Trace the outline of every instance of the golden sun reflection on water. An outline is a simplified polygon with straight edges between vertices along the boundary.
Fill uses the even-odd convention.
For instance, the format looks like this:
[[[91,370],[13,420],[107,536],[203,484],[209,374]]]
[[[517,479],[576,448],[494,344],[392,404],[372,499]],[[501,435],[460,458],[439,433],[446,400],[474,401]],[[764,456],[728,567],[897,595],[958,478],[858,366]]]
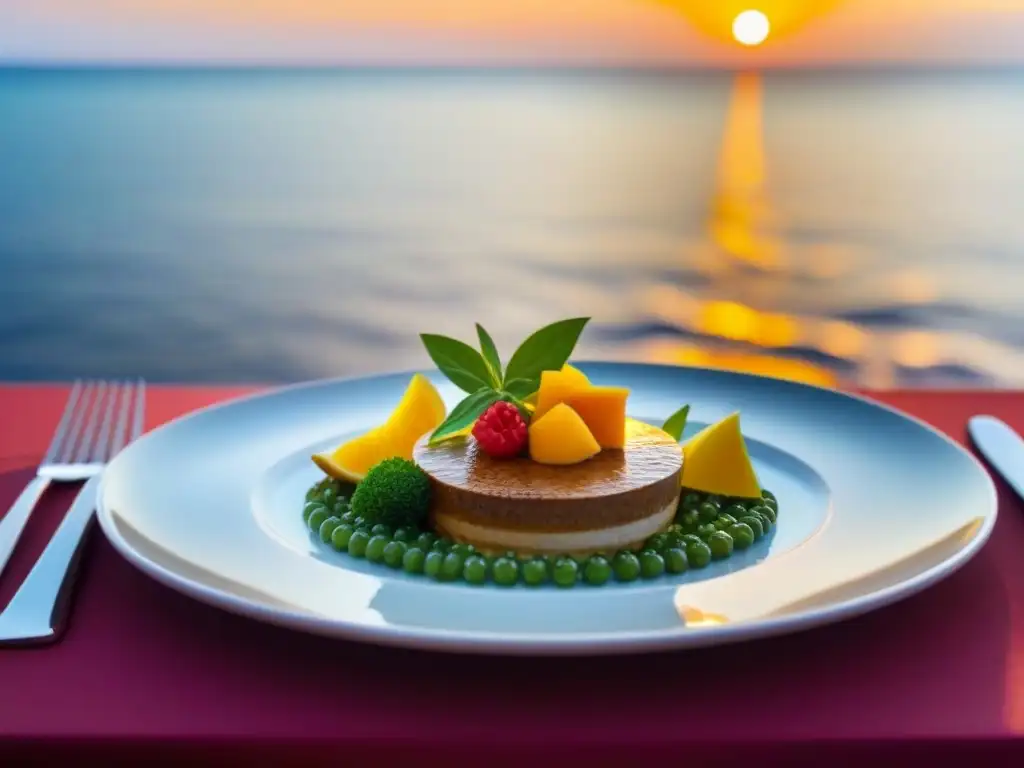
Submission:
[[[841,243],[795,244],[779,231],[779,218],[772,204],[763,135],[762,82],[758,73],[740,73],[734,80],[717,162],[704,243],[690,250],[691,262],[710,285],[698,290],[663,284],[646,289],[640,301],[656,319],[694,339],[660,340],[642,346],[641,357],[661,362],[732,369],[830,386],[862,385],[885,388],[895,384],[898,368],[917,370],[963,362],[952,334],[929,329],[906,328],[899,330],[817,314],[813,309],[802,313],[786,311],[785,296],[797,280],[811,280],[809,290],[827,292],[834,281],[856,275],[854,267],[871,261],[863,249]],[[905,308],[925,306],[942,298],[934,278],[912,266],[893,271],[880,266],[864,277],[870,293],[884,309],[886,301]],[[797,360],[809,350],[836,361],[833,365]],[[847,382],[837,369],[855,372]]]
[[[736,371],[830,387],[840,386],[839,376],[828,369],[806,361],[740,351],[720,350],[668,340],[653,340],[642,345],[638,351],[639,358],[650,362]]]

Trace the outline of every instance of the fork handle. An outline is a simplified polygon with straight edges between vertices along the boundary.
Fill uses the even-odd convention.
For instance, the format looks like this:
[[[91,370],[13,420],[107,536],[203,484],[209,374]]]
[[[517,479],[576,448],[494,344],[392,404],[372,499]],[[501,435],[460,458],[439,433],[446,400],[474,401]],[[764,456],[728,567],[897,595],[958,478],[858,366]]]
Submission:
[[[40,643],[57,639],[64,625],[75,568],[90,525],[94,518],[100,475],[95,475],[84,484],[58,528],[23,583],[0,616],[0,645],[12,644],[16,645]]]
[[[28,522],[29,518],[39,499],[51,482],[48,478],[37,476],[28,483],[4,517],[0,521],[0,575],[2,575]]]

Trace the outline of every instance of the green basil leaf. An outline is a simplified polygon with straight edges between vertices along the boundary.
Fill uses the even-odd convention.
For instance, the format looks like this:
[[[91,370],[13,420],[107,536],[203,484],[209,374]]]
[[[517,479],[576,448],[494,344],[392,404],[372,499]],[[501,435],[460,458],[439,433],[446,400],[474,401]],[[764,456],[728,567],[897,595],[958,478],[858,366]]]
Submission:
[[[477,322],[476,328],[484,359],[491,370],[491,382],[495,388],[501,387],[502,377],[502,368],[499,355],[493,340],[486,330]]]
[[[465,343],[445,336],[432,334],[421,334],[421,338],[428,353],[441,372],[458,387],[468,393],[474,393],[483,388],[490,388],[491,380],[490,369],[481,354]]]
[[[502,390],[517,399],[524,399],[536,392],[539,386],[539,379],[529,380],[531,379],[515,379],[504,383]]]
[[[466,397],[456,405],[446,419],[431,435],[428,441],[429,444],[434,444],[442,440],[447,436],[459,431],[469,426],[491,405],[501,399],[501,393],[489,388],[483,388]]]
[[[686,423],[690,406],[686,404],[669,417],[664,423],[662,429],[669,434],[678,442],[682,437]]]
[[[583,329],[590,318],[574,318],[556,322],[542,328],[534,333],[523,342],[512,356],[505,372],[505,382],[511,382],[519,378],[537,382],[543,370],[560,370],[569,359]]]

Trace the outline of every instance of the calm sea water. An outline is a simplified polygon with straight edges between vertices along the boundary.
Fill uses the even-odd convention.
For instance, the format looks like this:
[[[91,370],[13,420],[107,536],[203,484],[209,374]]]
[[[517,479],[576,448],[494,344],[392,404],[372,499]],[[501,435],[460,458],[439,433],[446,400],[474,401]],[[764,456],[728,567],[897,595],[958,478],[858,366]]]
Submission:
[[[49,379],[88,375],[142,375],[155,380],[288,380],[429,366],[416,335],[424,330],[471,338],[475,320],[487,325],[504,351],[546,321],[580,314],[593,316],[578,356],[719,365],[819,381],[887,386],[1024,385],[1024,74],[1011,72],[902,74],[654,74],[350,72],[117,72],[0,70],[0,379]]]

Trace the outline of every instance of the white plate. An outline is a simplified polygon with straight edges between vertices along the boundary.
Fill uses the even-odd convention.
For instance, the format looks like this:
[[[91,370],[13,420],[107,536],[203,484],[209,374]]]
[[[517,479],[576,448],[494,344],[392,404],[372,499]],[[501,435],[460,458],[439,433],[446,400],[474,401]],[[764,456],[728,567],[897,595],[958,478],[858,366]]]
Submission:
[[[317,382],[284,388],[200,410],[158,428],[124,450],[104,473],[97,516],[104,533],[123,556],[153,578],[197,599],[246,616],[308,632],[373,643],[448,651],[517,654],[627,653],[711,645],[795,631],[868,611],[913,593],[950,574],[978,551],[996,523],[996,497],[991,478],[971,454],[924,423],[864,399],[803,384],[730,372],[651,365],[592,363],[579,366],[596,382],[630,386],[629,412],[638,419],[658,423],[686,401],[692,405],[687,435],[737,409],[761,483],[776,493],[781,509],[774,536],[705,569],[648,581],[564,590],[437,583],[332,552],[308,534],[300,517],[305,490],[322,476],[309,460],[310,454],[382,421],[398,401],[411,374]],[[436,372],[429,374],[450,406],[459,400],[459,392]]]

